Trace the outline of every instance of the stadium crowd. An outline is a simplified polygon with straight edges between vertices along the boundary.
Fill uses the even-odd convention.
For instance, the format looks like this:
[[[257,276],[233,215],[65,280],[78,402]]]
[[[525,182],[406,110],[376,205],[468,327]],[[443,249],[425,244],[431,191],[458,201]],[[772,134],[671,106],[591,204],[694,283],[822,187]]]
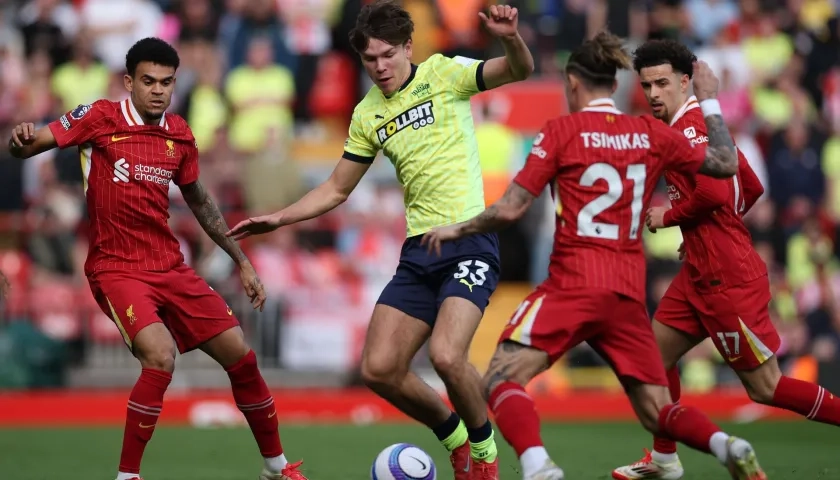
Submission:
[[[338,160],[352,108],[369,85],[346,38],[363,0],[8,0],[0,2],[0,131],[22,121],[48,122],[66,111],[99,98],[123,99],[123,53],[139,38],[156,35],[176,44],[182,59],[172,109],[190,122],[202,154],[200,175],[232,222],[253,214],[276,210],[297,199]],[[840,2],[833,0],[524,0],[508,2],[521,8],[522,31],[536,58],[538,77],[558,82],[566,53],[605,26],[634,45],[649,38],[676,38],[688,44],[722,77],[721,103],[736,140],[765,186],[766,193],[747,218],[755,245],[771,269],[774,298],[770,308],[784,339],[781,354],[791,368],[808,368],[801,359],[840,359],[840,106]],[[25,162],[15,160],[0,150],[0,266],[13,285],[3,307],[4,319],[32,321],[50,336],[63,340],[102,335],[113,339],[112,324],[93,320],[101,316],[88,290],[81,267],[87,250],[82,175],[75,151],[48,152]],[[380,288],[390,279],[405,234],[401,191],[384,161],[386,172],[366,180],[346,205],[326,217],[245,244],[274,304],[268,313],[284,318],[327,305],[364,323]],[[403,0],[417,24],[414,60],[419,63],[435,51],[484,59],[495,45],[482,33],[476,12],[486,6],[484,0]],[[546,195],[524,222],[502,239],[503,280],[539,282],[544,274],[552,237],[554,206]],[[241,295],[231,262],[201,231],[173,187],[171,225],[180,238],[186,258],[213,286],[231,296]],[[647,235],[651,312],[678,268],[679,230],[674,228]],[[717,382],[715,348],[704,344],[691,353],[684,366],[685,388],[708,388]],[[634,73],[623,74],[615,100],[623,111],[643,114],[648,108]],[[525,150],[519,148],[508,160],[511,177],[522,163]],[[534,132],[505,131],[526,148]],[[668,204],[664,188],[654,203]],[[504,129],[490,114],[483,122]]]

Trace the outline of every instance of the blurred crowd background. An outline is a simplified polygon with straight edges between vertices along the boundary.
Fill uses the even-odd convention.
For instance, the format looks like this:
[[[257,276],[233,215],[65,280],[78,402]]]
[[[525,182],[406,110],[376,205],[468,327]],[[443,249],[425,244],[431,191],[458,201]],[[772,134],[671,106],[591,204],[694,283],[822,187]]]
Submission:
[[[840,61],[839,0],[510,0],[520,11],[520,30],[537,60],[533,80],[475,97],[474,106],[488,204],[497,198],[522,164],[534,135],[546,118],[565,112],[560,71],[570,50],[604,27],[627,39],[630,49],[650,38],[674,38],[686,43],[719,74],[723,112],[741,149],[765,186],[766,194],[746,217],[755,245],[767,263],[773,287],[772,316],[784,339],[780,356],[787,371],[806,379],[840,358],[840,240]],[[370,85],[346,39],[364,0],[0,0],[0,132],[26,120],[42,126],[71,108],[103,98],[119,100],[128,96],[123,86],[124,54],[137,39],[157,35],[175,44],[183,60],[171,109],[189,120],[201,152],[201,177],[231,222],[287,206],[327,176],[341,154],[351,110]],[[387,159],[380,159],[347,203],[325,217],[244,244],[267,289],[271,301],[262,315],[249,311],[233,264],[202,232],[173,186],[171,223],[188,261],[234,306],[265,368],[280,371],[352,374],[356,366],[365,327],[376,298],[393,273],[404,236],[402,193]],[[134,375],[105,375],[134,365],[116,328],[95,306],[83,274],[87,225],[78,154],[72,150],[48,152],[24,162],[11,158],[3,148],[0,152],[0,266],[12,283],[0,324],[0,388],[87,384],[133,382]],[[545,195],[520,224],[502,234],[503,280],[475,343],[474,362],[485,363],[501,327],[526,291],[545,277],[554,224],[554,205]],[[403,0],[415,20],[414,52],[416,64],[435,52],[483,59],[503,53],[482,29],[476,13],[489,5],[485,0]],[[649,258],[651,312],[678,268],[679,229],[668,229],[645,237]],[[546,375],[545,388],[614,385],[585,345]],[[710,343],[703,343],[682,362],[685,389],[706,390],[733,380]],[[616,101],[626,113],[643,113],[648,108],[633,72],[622,73]],[[181,370],[200,370],[210,365],[196,353],[181,358]],[[668,204],[663,188],[654,203]],[[418,357],[418,369],[429,365]]]

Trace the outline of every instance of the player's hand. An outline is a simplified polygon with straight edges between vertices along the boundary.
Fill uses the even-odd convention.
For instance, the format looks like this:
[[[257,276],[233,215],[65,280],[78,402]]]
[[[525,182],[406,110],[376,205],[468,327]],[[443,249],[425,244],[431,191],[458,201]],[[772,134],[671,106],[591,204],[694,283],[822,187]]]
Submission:
[[[693,78],[692,82],[695,95],[699,101],[716,98],[718,93],[719,85],[719,81],[710,67],[706,62],[698,61],[693,64]]]
[[[243,286],[252,304],[254,309],[259,309],[259,311],[263,311],[264,305],[266,300],[266,296],[264,288],[253,266],[249,263],[245,263],[240,269],[240,275]]]
[[[684,260],[686,253],[684,243],[681,242],[680,247],[679,245],[678,251],[679,257],[678,257],[680,261]]]
[[[11,144],[15,147],[19,148],[24,146],[33,144],[36,138],[35,133],[35,125],[32,123],[28,123],[24,122],[17,125],[12,131]]]
[[[234,226],[231,230],[226,233],[226,236],[232,237],[236,240],[241,240],[250,236],[268,233],[273,231],[282,226],[281,221],[274,215],[265,215],[263,216],[253,217],[243,221]]]
[[[439,257],[441,254],[441,245],[443,242],[455,240],[461,237],[460,230],[460,224],[456,224],[443,227],[436,228],[424,234],[421,240],[421,246],[426,246],[429,253],[435,252]]]
[[[479,12],[479,15],[489,32],[496,37],[511,37],[517,34],[518,30],[518,9],[507,5],[492,5],[489,9],[489,16],[483,12]]]
[[[647,210],[646,215],[645,222],[647,226],[652,233],[655,233],[657,229],[661,228],[665,228],[664,221],[664,214],[668,209],[661,207],[652,207]]]

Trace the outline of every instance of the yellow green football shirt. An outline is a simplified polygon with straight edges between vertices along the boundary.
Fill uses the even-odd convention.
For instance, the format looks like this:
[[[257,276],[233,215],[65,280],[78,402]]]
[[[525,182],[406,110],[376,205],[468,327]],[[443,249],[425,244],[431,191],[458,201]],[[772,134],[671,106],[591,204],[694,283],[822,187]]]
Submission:
[[[417,66],[412,65],[412,74],[399,90],[388,98],[375,85],[354,110],[345,147],[344,159],[371,164],[380,149],[389,158],[403,187],[408,237],[420,235],[434,228],[467,220],[482,212],[485,208],[482,176],[469,98],[485,89],[482,73],[484,62],[462,57],[451,58],[436,54]]]

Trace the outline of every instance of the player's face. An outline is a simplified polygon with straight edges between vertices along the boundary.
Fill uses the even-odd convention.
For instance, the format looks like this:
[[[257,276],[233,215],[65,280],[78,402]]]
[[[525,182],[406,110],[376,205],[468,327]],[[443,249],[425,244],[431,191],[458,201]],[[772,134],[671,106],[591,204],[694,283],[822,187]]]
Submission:
[[[689,83],[688,75],[675,72],[669,63],[657,66],[642,68],[639,73],[641,84],[648,102],[651,107],[653,116],[663,121],[670,122],[674,115],[687,100]]]
[[[389,95],[398,90],[403,83],[407,80],[411,70],[412,43],[410,39],[403,45],[392,45],[379,39],[371,38],[367,48],[361,55],[364,67],[370,78],[385,95]]]
[[[140,114],[147,119],[159,119],[170,105],[172,95],[175,85],[175,68],[156,64],[149,62],[142,62],[138,65],[133,77],[125,75],[125,88],[131,92],[132,101]]]

